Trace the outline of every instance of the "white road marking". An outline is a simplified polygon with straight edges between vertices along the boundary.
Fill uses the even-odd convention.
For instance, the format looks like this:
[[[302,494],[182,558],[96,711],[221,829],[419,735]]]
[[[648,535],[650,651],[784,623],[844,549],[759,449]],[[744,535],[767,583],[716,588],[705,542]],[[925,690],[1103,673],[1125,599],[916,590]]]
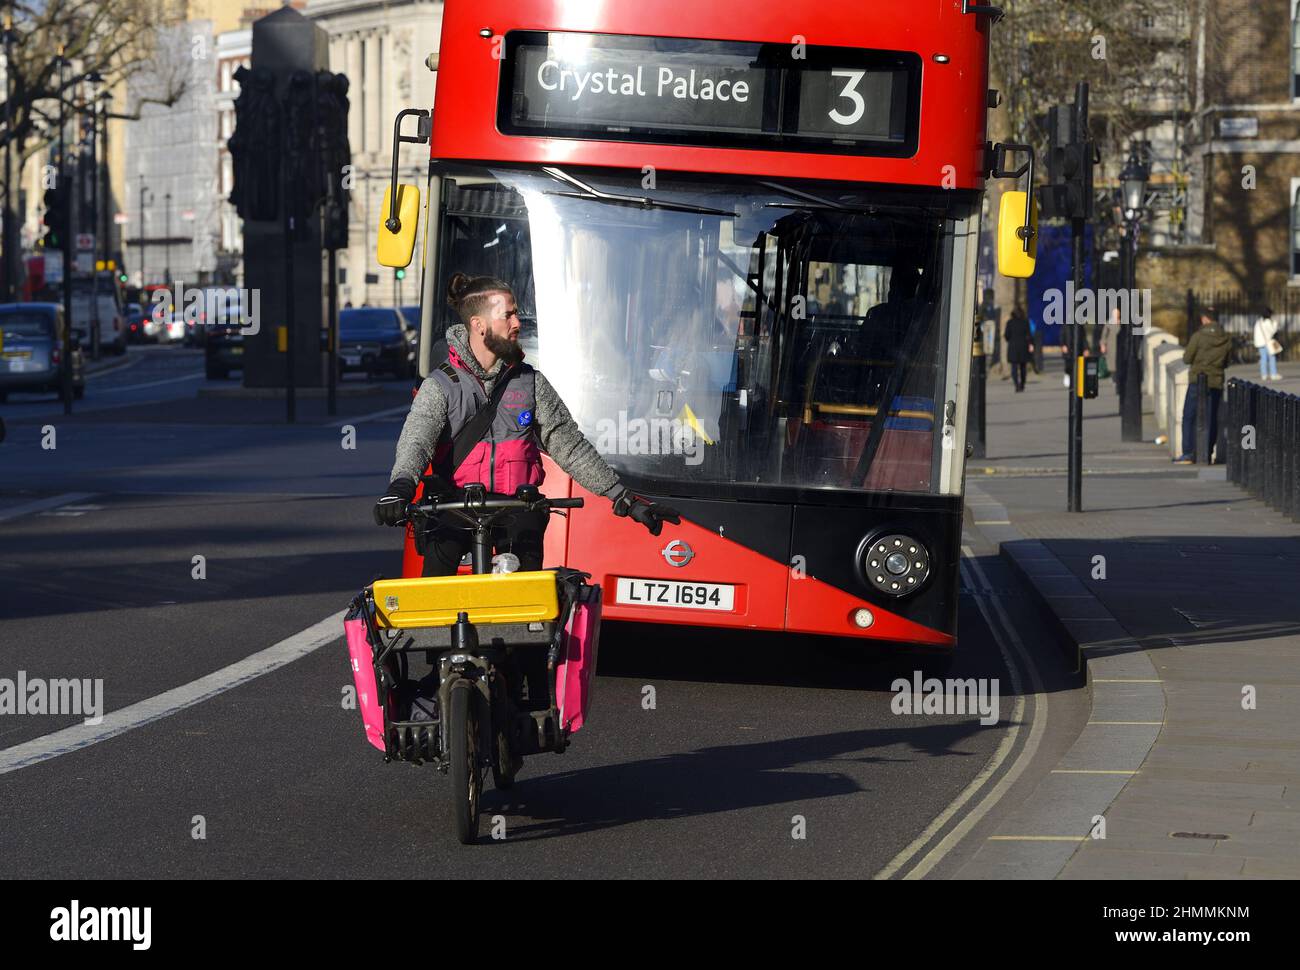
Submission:
[[[971,811],[902,878],[906,880],[920,879],[930,872],[955,845],[986,815],[1011,786],[1032,760],[1046,727],[1048,703],[1037,671],[1001,604],[992,594],[992,588],[969,546],[962,546],[964,570],[969,564],[979,581],[979,595],[975,596],[976,603],[994,635],[1011,679],[1016,701],[1007,733],[992,756],[979,773],[940,815],[936,817],[916,839],[875,875],[873,879],[889,879],[901,870],[979,791],[998,770],[1014,748],[1025,707],[1025,697],[1018,666],[1006,648],[1004,638],[997,636],[995,624],[985,603],[985,597],[991,600],[1007,635],[1028,672],[1035,699],[1035,715],[1026,744],[1009,769],[978,805]],[[968,575],[965,584],[972,589],[977,588]]]
[[[1082,769],[1052,769],[1051,774],[1074,774],[1097,775],[1135,775],[1139,772],[1135,770],[1104,770]]]
[[[1091,725],[1118,726],[1133,726],[1137,725],[1144,726],[1160,726],[1165,723],[1162,721],[1105,721],[1089,720],[1086,724]]]
[[[212,673],[158,695],[105,714],[99,724],[82,723],[0,751],[0,775],[76,751],[161,719],[209,699],[279,668],[343,637],[342,621],[346,611],[340,611],[266,649]]]
[[[101,394],[119,393],[151,387],[187,381],[204,380],[205,376],[201,373],[130,385],[102,389],[96,393]]]
[[[1163,683],[1162,679],[1124,678],[1092,678],[1092,684],[1105,683]]]
[[[107,375],[121,372],[135,366],[141,362],[141,358],[129,359],[127,363],[111,367],[85,372],[84,376],[87,381],[94,380]]]
[[[62,495],[55,496],[0,510],[0,522],[10,520],[31,514],[38,513],[92,497],[94,493],[67,493]]]
[[[351,424],[353,425],[394,415],[407,413],[410,409],[409,403],[399,406],[344,419],[338,422],[333,423],[332,426],[338,428]]]

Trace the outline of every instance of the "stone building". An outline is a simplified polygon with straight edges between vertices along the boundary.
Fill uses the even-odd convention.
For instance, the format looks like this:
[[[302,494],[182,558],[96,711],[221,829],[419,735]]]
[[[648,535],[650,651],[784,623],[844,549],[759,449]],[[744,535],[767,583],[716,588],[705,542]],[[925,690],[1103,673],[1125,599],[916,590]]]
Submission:
[[[215,106],[217,114],[218,228],[216,258],[218,278],[243,286],[243,237],[242,222],[229,198],[233,187],[233,166],[227,143],[235,128],[235,103],[240,87],[234,79],[234,73],[240,67],[250,67],[252,36],[251,28],[224,32],[217,37],[217,68]]]
[[[1187,291],[1231,306],[1242,324],[1264,301],[1282,307],[1290,300],[1300,301],[1300,0],[1189,0],[1192,34],[1189,52],[1189,91],[1192,107],[1183,144],[1189,183],[1186,245],[1147,247],[1139,267],[1141,284],[1154,286],[1157,305],[1165,307],[1163,324],[1181,328]]]
[[[379,267],[373,253],[384,191],[389,181],[394,119],[401,108],[432,108],[436,75],[424,64],[429,54],[437,51],[441,31],[442,3],[431,0],[310,0],[302,10],[330,34],[330,70],[346,74],[350,82],[349,141],[355,166],[348,248],[339,252],[340,302],[377,305],[411,305],[419,302],[417,271],[398,282],[393,270]],[[428,147],[407,144],[401,147],[400,173],[403,181],[416,183],[423,193],[427,174]]]

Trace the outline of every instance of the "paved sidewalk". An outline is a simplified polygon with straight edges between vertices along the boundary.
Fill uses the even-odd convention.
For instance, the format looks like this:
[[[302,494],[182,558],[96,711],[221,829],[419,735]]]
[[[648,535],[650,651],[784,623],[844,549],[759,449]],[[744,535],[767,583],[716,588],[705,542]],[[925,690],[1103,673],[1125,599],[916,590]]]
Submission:
[[[991,381],[988,396],[988,459],[971,459],[967,485],[968,523],[1000,546],[1057,622],[1062,642],[1088,671],[1094,714],[1064,761],[959,875],[1117,879],[1168,878],[1300,877],[1300,528],[1224,480],[1222,467],[1171,466],[1166,449],[1148,443],[1122,444],[1113,383],[1105,381],[1100,399],[1085,402],[1084,514],[1066,513],[1066,397],[1057,370],[1050,370],[1018,396],[1007,382]],[[1269,385],[1293,390],[1300,367],[1284,364],[1289,380]],[[1089,838],[1097,814],[1105,817],[1105,839]],[[1156,435],[1150,413],[1146,414],[1147,443]],[[1258,370],[1234,367],[1233,376],[1249,377]]]

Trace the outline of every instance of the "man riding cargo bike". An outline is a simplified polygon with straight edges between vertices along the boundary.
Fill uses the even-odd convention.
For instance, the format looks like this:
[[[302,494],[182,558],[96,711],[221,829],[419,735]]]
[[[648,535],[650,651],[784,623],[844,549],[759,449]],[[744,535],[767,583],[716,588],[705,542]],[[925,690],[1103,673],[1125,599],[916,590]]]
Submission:
[[[491,493],[512,494],[519,485],[541,485],[543,474],[540,451],[546,451],[559,466],[588,491],[610,498],[615,516],[629,516],[658,536],[664,521],[680,523],[675,511],[637,498],[621,485],[617,475],[582,433],[546,377],[523,362],[516,302],[510,285],[498,279],[456,273],[449,283],[448,300],[463,322],[446,330],[450,356],[421,385],[400,435],[388,490],[375,507],[376,522],[392,526],[405,522],[405,506],[413,499],[420,472],[432,463],[436,487],[442,495],[471,483],[483,483]],[[454,574],[469,544],[461,531],[434,526],[421,542],[426,576]],[[546,517],[517,516],[501,532],[523,568],[540,569]],[[455,446],[468,449],[462,461],[453,461]]]
[[[525,754],[564,750],[571,734],[581,728],[590,700],[599,633],[600,587],[586,583],[587,575],[571,569],[542,570],[543,536],[552,510],[580,507],[584,499],[549,499],[541,494],[543,450],[581,486],[612,501],[614,515],[629,516],[658,536],[664,522],[681,523],[675,510],[632,496],[576,424],[545,376],[523,362],[515,298],[508,284],[496,278],[453,275],[448,300],[463,322],[447,329],[448,358],[424,380],[402,430],[389,486],[374,508],[376,523],[393,526],[413,521],[417,548],[424,558],[423,578],[376,581],[357,595],[344,623],[368,740],[391,760],[430,761],[453,778],[456,834],[463,844],[476,840],[483,775],[490,767],[497,788],[509,788]],[[471,557],[472,575],[456,575],[466,553]],[[431,670],[421,678],[411,668],[421,657]],[[424,484],[417,503],[417,478]]]

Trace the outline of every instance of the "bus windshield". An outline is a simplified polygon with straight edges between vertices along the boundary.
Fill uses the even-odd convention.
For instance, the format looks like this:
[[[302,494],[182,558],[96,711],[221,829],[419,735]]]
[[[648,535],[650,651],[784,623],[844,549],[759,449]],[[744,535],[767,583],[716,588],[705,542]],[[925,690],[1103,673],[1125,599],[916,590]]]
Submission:
[[[446,169],[442,177],[441,276],[457,271],[501,277],[516,289],[527,357],[554,384],[585,433],[620,472],[651,484],[701,483],[936,493],[939,489],[955,232],[959,221],[971,217],[975,201],[965,193],[904,191],[829,183],[764,183],[720,176],[647,178],[585,170]]]

